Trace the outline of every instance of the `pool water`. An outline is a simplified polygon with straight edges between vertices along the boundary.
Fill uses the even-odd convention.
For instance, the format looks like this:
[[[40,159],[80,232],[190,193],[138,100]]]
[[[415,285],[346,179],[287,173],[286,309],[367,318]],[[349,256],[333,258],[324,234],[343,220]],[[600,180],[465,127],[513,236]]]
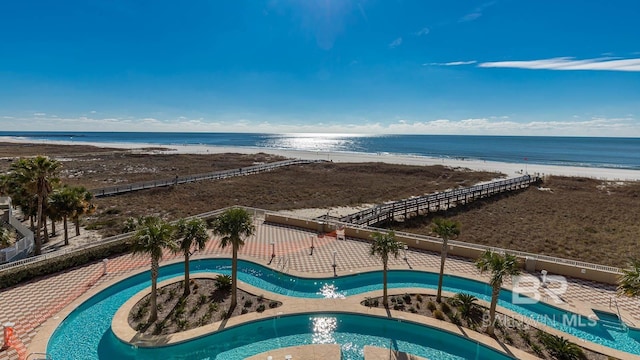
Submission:
[[[133,349],[119,342],[110,331],[110,324],[114,314],[131,296],[150,286],[149,273],[145,272],[126,279],[102,291],[74,310],[57,329],[49,342],[48,351],[55,360],[72,359],[105,359],[119,357],[137,358],[149,350]],[[301,278],[279,273],[268,268],[251,262],[239,261],[239,280],[269,291],[289,296],[314,298],[347,296],[374,290],[382,289],[382,275],[380,271],[334,278],[319,279]],[[501,290],[499,305],[578,337],[620,350],[640,355],[640,345],[628,331],[603,325],[604,323],[592,321],[575,321],[575,315],[544,303],[511,305],[511,291]],[[404,270],[389,272],[388,286],[392,288],[409,287],[436,288],[438,274],[434,273]],[[481,299],[491,301],[491,287],[485,283],[453,276],[445,276],[443,288],[448,291],[469,293]],[[353,345],[354,353],[349,359],[362,359],[355,354],[372,339],[366,338],[368,326],[353,330],[347,317],[343,315],[332,315],[343,327],[337,327],[336,339],[359,339],[355,334],[366,336]],[[231,264],[230,259],[204,259],[191,262],[192,273],[213,272],[230,274]],[[279,336],[262,340],[268,343],[280,341],[294,345],[308,343],[309,336],[313,337],[313,332],[308,331],[303,334]],[[231,354],[235,351],[242,352],[245,347],[251,348],[258,347],[261,352],[268,350],[260,347],[260,339],[248,338],[248,345],[237,346],[235,350],[214,349],[206,352],[205,358],[212,358],[211,354],[220,351]],[[159,281],[181,275],[184,268],[182,262],[160,268]],[[231,344],[228,340],[212,340],[216,334],[178,346],[190,348],[195,345],[197,354],[198,347],[210,348],[209,342]],[[249,334],[254,325],[245,325],[236,330],[230,329],[220,333],[232,334],[236,331]],[[376,336],[388,343],[390,338],[402,345],[405,340],[390,337],[387,333],[369,335]],[[430,343],[421,340],[416,343],[406,340],[412,347]],[[198,355],[194,354],[187,357],[173,357],[177,359],[199,359]],[[436,348],[442,351],[453,352],[458,345],[451,348]],[[397,323],[403,329],[409,323]],[[296,317],[291,317],[291,321],[302,321]],[[306,321],[316,315],[306,315]],[[235,359],[235,357],[224,357],[224,359]],[[426,331],[421,326],[419,331]]]
[[[109,338],[109,348],[99,354],[101,358],[126,359],[171,359],[242,359],[277,348],[309,344],[341,344],[342,360],[363,360],[363,347],[367,345],[389,348],[410,353],[430,359],[512,359],[507,356],[467,339],[436,329],[405,322],[352,314],[302,314],[262,320],[229,329],[185,343],[161,348],[134,348]]]

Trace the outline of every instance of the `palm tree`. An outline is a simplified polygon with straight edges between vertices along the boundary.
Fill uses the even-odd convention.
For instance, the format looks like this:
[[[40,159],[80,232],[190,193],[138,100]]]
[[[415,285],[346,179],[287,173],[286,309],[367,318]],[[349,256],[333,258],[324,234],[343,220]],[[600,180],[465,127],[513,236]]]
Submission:
[[[41,254],[42,241],[41,234],[45,220],[44,215],[45,202],[52,189],[52,185],[58,181],[56,174],[61,165],[58,161],[52,160],[45,156],[38,156],[34,158],[22,159],[15,162],[11,165],[11,169],[14,173],[18,181],[28,192],[37,196],[37,222],[35,234],[35,247],[34,254],[37,255]]]
[[[92,214],[97,209],[96,205],[92,203],[93,194],[85,188],[81,186],[72,188],[75,205],[75,209],[72,217],[75,225],[75,230],[76,236],[80,236],[80,216]]]
[[[68,228],[68,218],[74,215],[76,210],[76,202],[77,198],[73,189],[67,186],[62,187],[54,190],[49,199],[49,205],[55,214],[54,218],[59,217],[63,221],[64,233],[64,239],[65,245],[69,245]]]
[[[399,251],[402,247],[402,243],[398,242],[395,238],[395,233],[391,231],[387,233],[374,232],[371,236],[373,239],[370,250],[370,256],[376,256],[380,257],[383,263],[383,305],[388,308],[387,287],[387,277],[389,255],[393,255],[397,259]]]
[[[640,259],[635,258],[630,260],[629,268],[621,270],[623,273],[618,280],[618,293],[624,295],[631,297],[636,297],[640,296]]]
[[[194,247],[198,250],[203,250],[209,238],[205,222],[201,219],[195,218],[188,221],[181,219],[177,225],[177,238],[180,239],[177,250],[183,252],[185,260],[184,262],[185,267],[184,291],[183,296],[186,297],[190,294],[189,275],[189,263],[192,250]]]
[[[441,297],[443,280],[443,276],[446,258],[447,258],[448,244],[448,240],[456,238],[460,233],[460,225],[458,222],[442,218],[435,218],[433,225],[432,230],[442,238],[441,260],[438,284],[436,301],[441,303]]]
[[[247,237],[252,235],[255,230],[250,214],[244,208],[232,208],[225,211],[213,221],[212,229],[215,234],[223,236],[220,244],[222,248],[232,245],[232,297],[230,307],[231,310],[237,305],[237,255],[238,251],[244,244],[242,237]]]
[[[518,275],[520,272],[520,268],[516,257],[507,253],[503,255],[487,250],[476,261],[476,266],[483,274],[486,270],[491,272],[491,277],[489,283],[492,287],[492,298],[490,308],[490,321],[487,329],[487,333],[494,336],[495,311],[501,287],[505,277]]]
[[[150,313],[148,323],[151,323],[157,320],[157,280],[159,269],[159,263],[163,255],[163,250],[168,248],[172,250],[175,248],[174,237],[174,230],[173,226],[157,217],[147,217],[142,222],[140,227],[137,231],[133,238],[134,240],[132,247],[134,257],[137,254],[149,255],[151,258],[151,280],[152,286],[150,300]]]

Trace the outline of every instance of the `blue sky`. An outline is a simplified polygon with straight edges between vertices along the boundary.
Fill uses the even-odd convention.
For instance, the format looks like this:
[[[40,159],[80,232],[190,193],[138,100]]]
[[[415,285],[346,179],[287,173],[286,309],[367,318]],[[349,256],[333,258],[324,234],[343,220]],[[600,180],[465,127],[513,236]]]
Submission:
[[[133,0],[47,1],[5,1],[0,7],[0,130],[278,132],[466,134],[613,136],[640,136],[640,31],[637,21],[640,7],[638,0],[574,0],[416,1],[321,0],[137,1]]]

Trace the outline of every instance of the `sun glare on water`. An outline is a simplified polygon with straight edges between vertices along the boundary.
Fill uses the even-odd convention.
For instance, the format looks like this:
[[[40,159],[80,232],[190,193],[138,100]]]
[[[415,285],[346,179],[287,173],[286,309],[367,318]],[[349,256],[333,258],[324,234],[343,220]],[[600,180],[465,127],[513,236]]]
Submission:
[[[270,135],[265,141],[264,145],[272,148],[311,151],[329,152],[334,151],[353,151],[358,149],[358,139],[366,135],[352,134],[336,134],[314,133],[297,133],[295,134]]]

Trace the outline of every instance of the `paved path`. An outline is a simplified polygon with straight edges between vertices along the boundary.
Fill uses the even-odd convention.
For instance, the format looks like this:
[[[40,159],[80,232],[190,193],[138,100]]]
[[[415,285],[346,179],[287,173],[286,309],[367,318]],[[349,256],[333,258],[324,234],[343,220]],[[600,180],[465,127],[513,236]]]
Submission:
[[[96,263],[80,267],[3,290],[0,294],[0,323],[11,321],[16,323],[13,347],[0,352],[0,360],[25,359],[27,349],[40,324],[57,313],[67,305],[87,291],[135,270],[148,267],[150,262],[144,257],[132,257],[129,253],[109,259],[108,265],[108,275],[102,277],[103,263]],[[328,273],[333,271],[333,253],[336,252],[336,271],[338,275],[348,274],[355,270],[374,267],[381,267],[380,260],[369,256],[369,242],[355,240],[337,240],[332,237],[315,238],[314,232],[283,226],[262,223],[262,220],[256,220],[256,234],[247,240],[239,254],[250,257],[263,264],[267,264],[271,258],[272,248],[270,242],[274,242],[275,257],[271,266],[276,267],[283,267],[285,271],[292,270],[309,273]],[[570,278],[568,288],[563,298],[569,302],[586,302],[608,308],[611,300],[615,295],[615,287]],[[405,261],[402,253],[397,259],[390,259],[390,268],[422,267],[438,271],[440,254],[409,250]],[[446,273],[457,273],[479,276],[478,272],[471,261],[459,258],[448,258],[446,265]],[[231,249],[219,249],[219,238],[214,238],[198,256],[230,256]],[[640,307],[637,300],[617,297],[620,308],[630,313],[636,320],[640,321]],[[310,255],[311,238],[314,238],[314,255]],[[166,254],[164,261],[177,258],[177,255]]]

